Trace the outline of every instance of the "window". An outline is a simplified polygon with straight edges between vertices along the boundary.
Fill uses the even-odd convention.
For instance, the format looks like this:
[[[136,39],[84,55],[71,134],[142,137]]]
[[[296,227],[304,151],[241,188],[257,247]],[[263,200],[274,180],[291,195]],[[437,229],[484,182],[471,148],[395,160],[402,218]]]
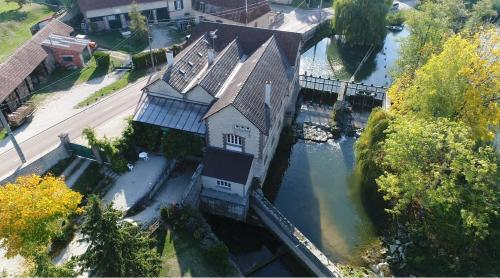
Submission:
[[[217,185],[222,188],[227,189],[229,189],[230,191],[231,187],[231,183],[221,180],[217,180]]]
[[[62,60],[66,62],[72,62],[73,60],[73,56],[62,56]]]
[[[200,7],[200,11],[202,12],[206,12],[205,9],[205,2],[201,2],[199,3]]]
[[[174,6],[176,11],[184,9],[183,8],[183,0],[175,0],[174,2]]]
[[[226,137],[226,143],[231,145],[242,146],[242,138],[240,136],[231,134],[228,134]]]

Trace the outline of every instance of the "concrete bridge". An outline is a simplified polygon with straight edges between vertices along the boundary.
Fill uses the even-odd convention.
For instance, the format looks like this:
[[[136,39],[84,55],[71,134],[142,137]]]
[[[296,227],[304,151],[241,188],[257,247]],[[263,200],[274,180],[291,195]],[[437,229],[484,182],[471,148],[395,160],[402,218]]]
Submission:
[[[300,260],[305,263],[312,272],[319,277],[342,277],[338,267],[332,262],[311,242],[291,223],[264,196],[261,189],[255,189],[251,195],[250,206],[261,219],[268,228],[272,230],[275,235],[279,237]]]
[[[382,108],[388,108],[389,101],[386,94],[387,88],[382,86],[376,86],[372,84],[370,85],[362,83],[358,83],[351,80],[347,81],[337,79],[325,78],[318,76],[309,75],[307,73],[299,75],[299,84],[302,89],[309,89],[330,94],[337,94],[337,102],[342,103],[347,97],[362,96],[372,99],[372,106],[378,106],[374,103],[381,103]]]

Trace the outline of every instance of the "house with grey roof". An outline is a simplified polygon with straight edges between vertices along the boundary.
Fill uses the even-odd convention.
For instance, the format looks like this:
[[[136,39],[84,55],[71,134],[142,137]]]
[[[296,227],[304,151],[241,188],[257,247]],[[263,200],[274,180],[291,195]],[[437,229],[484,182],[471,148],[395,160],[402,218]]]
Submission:
[[[201,208],[211,213],[227,216],[244,221],[248,208],[249,193],[254,179],[263,182],[278,143],[280,134],[288,115],[289,119],[294,111],[298,90],[299,51],[302,43],[300,35],[295,33],[233,25],[214,23],[202,23],[194,30],[186,48],[175,57],[169,55],[166,69],[156,75],[144,89],[144,95],[134,117],[135,121],[171,129],[175,129],[196,134],[205,138],[204,170],[202,174]]]

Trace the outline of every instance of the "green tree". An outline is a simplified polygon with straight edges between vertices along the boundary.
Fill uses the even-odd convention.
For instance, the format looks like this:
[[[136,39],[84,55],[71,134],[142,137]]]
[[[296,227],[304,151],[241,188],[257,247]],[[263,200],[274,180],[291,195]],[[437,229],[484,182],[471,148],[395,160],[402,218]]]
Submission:
[[[143,42],[148,40],[148,33],[147,20],[145,16],[140,13],[137,3],[134,1],[131,5],[131,9],[129,14],[130,18],[130,23],[129,25],[132,32],[135,40],[138,42]]]
[[[73,259],[60,266],[55,265],[52,261],[47,252],[36,252],[33,257],[34,257],[35,268],[31,275],[31,276],[36,277],[76,277],[77,275],[75,269],[76,263]]]
[[[485,251],[492,242],[497,242],[500,235],[499,225],[500,205],[500,156],[490,145],[478,145],[471,135],[471,129],[459,122],[453,122],[447,119],[425,120],[420,118],[398,117],[387,128],[387,137],[383,144],[383,159],[379,160],[379,165],[385,173],[377,179],[377,183],[386,200],[393,204],[387,211],[396,216],[405,224],[415,242],[416,248],[427,247],[430,251],[425,254],[435,261],[440,257],[444,265],[435,267],[447,269],[443,272],[432,272],[424,270],[426,274],[443,275],[444,273],[458,275],[473,273],[466,265],[470,266],[482,260],[494,264],[500,257],[498,253]],[[482,274],[487,273],[479,267],[473,270]],[[416,263],[415,258],[411,257],[410,262]],[[462,266],[457,266],[456,257]],[[457,272],[448,272],[453,268]],[[431,267],[432,271],[438,271]]]
[[[386,17],[388,10],[388,4],[383,0],[336,0],[334,3],[334,11],[333,26],[337,34],[342,35],[350,46],[360,46],[379,45],[383,43],[386,32]]]
[[[19,8],[19,9],[23,8],[24,5],[27,4],[28,1],[26,0],[6,0],[4,1],[8,3],[12,2],[18,4]]]
[[[170,129],[164,136],[162,140],[163,148],[165,155],[169,158],[183,158],[190,155],[202,157],[202,150],[204,143],[202,137],[198,136],[194,134],[176,130]]]
[[[76,4],[76,0],[59,0],[64,7],[68,9],[69,9],[73,8]]]
[[[112,205],[104,205],[97,197],[92,196],[86,209],[87,213],[85,221],[82,226],[83,241],[89,243],[86,253],[81,256],[80,261],[83,268],[92,271],[92,274],[98,276],[121,277],[152,277],[158,275],[160,266],[160,260],[156,251],[151,247],[153,243],[146,233],[140,230],[140,228],[125,221],[121,221],[122,213],[112,208]]]
[[[494,30],[476,36],[472,39],[467,39],[457,35],[449,39],[444,45],[441,53],[431,58],[422,68],[417,70],[414,78],[410,80],[402,79],[397,81],[395,86],[390,88],[389,94],[394,105],[390,108],[400,114],[406,114],[413,113],[426,118],[444,117],[461,121],[471,128],[475,136],[482,139],[491,140],[494,136],[495,129],[500,123],[500,66],[498,51],[499,34]],[[403,86],[399,86],[402,82],[408,82]]]
[[[466,24],[467,27],[473,30],[478,29],[482,25],[486,23],[491,23],[496,18],[498,14],[498,10],[500,7],[500,0],[481,0],[476,3],[473,7],[468,20]]]
[[[397,77],[404,75],[412,75],[417,68],[426,63],[429,58],[434,54],[438,53],[442,50],[442,46],[445,40],[453,33],[452,26],[453,24],[448,15],[452,14],[444,8],[448,7],[436,2],[428,1],[420,6],[419,10],[412,11],[408,12],[406,21],[405,22],[410,31],[410,35],[401,42],[401,46],[399,56],[393,73]]]

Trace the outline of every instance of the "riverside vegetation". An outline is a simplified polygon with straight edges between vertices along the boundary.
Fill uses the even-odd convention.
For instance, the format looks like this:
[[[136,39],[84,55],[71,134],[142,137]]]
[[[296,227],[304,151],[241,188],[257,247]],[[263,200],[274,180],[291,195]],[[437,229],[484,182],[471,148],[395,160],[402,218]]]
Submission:
[[[372,112],[365,130],[356,145],[357,169],[360,175],[365,203],[379,208],[376,214],[386,216],[388,220],[385,244],[389,252],[386,260],[396,275],[453,276],[478,275],[496,275],[500,273],[498,248],[500,241],[500,155],[493,145],[494,135],[500,123],[500,54],[499,49],[500,35],[498,30],[490,26],[492,15],[496,16],[499,6],[492,1],[433,0],[423,2],[416,11],[408,13],[407,23],[412,33],[402,44],[401,55],[393,74],[396,79],[388,92],[393,104],[388,111],[377,109]]]

